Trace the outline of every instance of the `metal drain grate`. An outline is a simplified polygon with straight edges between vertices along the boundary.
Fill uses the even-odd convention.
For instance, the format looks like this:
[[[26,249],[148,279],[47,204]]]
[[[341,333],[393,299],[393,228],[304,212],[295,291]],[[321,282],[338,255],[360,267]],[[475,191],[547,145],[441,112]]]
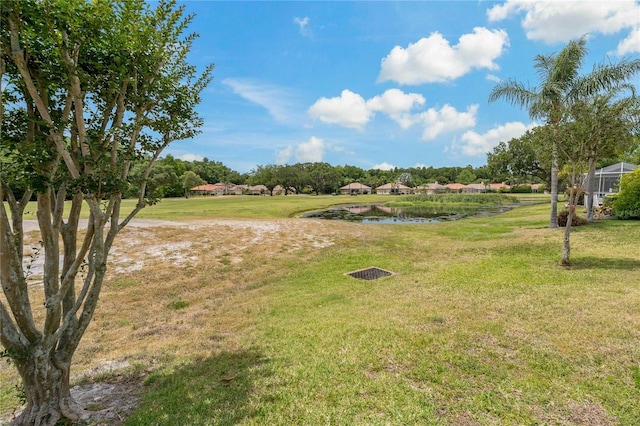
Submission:
[[[353,277],[358,279],[369,280],[373,280],[384,277],[388,276],[395,275],[395,273],[388,271],[375,267],[371,267],[363,269],[347,273],[349,275]]]

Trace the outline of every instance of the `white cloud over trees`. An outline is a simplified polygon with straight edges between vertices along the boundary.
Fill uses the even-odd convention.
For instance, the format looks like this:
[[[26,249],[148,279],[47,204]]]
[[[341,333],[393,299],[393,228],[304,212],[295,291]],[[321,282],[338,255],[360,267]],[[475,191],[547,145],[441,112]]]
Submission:
[[[325,142],[321,139],[314,137],[310,137],[309,141],[299,144],[295,150],[295,153],[294,153],[296,161],[300,163],[311,162],[322,162],[324,156],[325,146]]]
[[[388,171],[392,170],[396,168],[397,167],[393,165],[386,162],[382,162],[384,163],[377,164],[372,167],[372,169],[377,170],[381,170]]]
[[[494,61],[501,56],[505,48],[509,43],[507,33],[503,30],[491,30],[481,27],[475,27],[472,33],[463,35],[458,39],[458,44],[453,46],[438,32],[434,32],[427,38],[423,38],[414,43],[409,44],[406,48],[395,46],[387,56],[382,59],[378,82],[394,81],[400,84],[407,85],[452,81],[464,75],[474,68],[483,68],[496,71],[499,67]]]
[[[306,142],[301,143],[296,146],[289,146],[276,152],[276,164],[286,164],[293,158],[296,162],[301,163],[311,162],[311,163],[323,161],[325,150],[327,149],[327,145],[324,140],[316,137],[312,137]]]
[[[526,125],[520,122],[509,122],[496,127],[482,134],[472,131],[468,131],[463,134],[461,138],[462,144],[457,144],[451,148],[467,156],[478,156],[485,155],[489,152],[502,141],[507,141],[522,136],[528,130],[536,126],[532,124]]]

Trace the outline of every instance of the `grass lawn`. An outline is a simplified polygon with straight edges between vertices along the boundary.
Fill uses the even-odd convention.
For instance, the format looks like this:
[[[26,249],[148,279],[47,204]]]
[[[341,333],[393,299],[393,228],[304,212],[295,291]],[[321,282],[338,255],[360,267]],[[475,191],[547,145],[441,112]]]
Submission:
[[[143,212],[140,217],[175,220],[213,218],[257,219],[278,225],[274,229],[227,224],[209,228],[156,228],[122,234],[123,243],[112,256],[146,255],[133,239],[177,245],[189,241],[193,256],[182,262],[155,257],[141,270],[113,267],[94,321],[78,353],[75,374],[107,361],[127,361],[131,366],[127,372],[104,376],[108,380],[142,380],[146,389],[142,405],[126,425],[184,425],[395,424],[456,425],[637,425],[640,411],[640,221],[604,221],[572,230],[572,268],[559,268],[563,231],[547,229],[549,204],[524,206],[499,216],[436,224],[383,225],[286,218],[304,210],[323,208],[339,197],[225,197],[218,199],[167,200]],[[13,371],[3,365],[0,380],[0,411],[6,411],[16,404]],[[398,273],[375,281],[356,280],[344,273],[371,266]],[[349,202],[361,202],[365,197],[344,197]]]

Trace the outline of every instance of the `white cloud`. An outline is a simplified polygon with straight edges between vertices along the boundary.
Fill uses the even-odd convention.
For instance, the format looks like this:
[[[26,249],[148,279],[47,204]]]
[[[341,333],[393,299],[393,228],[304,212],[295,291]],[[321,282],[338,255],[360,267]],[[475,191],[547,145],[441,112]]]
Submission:
[[[372,117],[373,113],[367,106],[366,102],[360,95],[344,89],[339,97],[329,98],[324,97],[315,102],[308,110],[309,115],[313,118],[318,119],[328,124],[337,124],[346,127],[362,130],[364,126]]]
[[[398,89],[390,89],[381,94],[370,99],[365,103],[371,111],[382,112],[388,115],[404,129],[409,128],[415,121],[415,117],[408,113],[417,105],[424,105],[426,99],[422,95],[414,93],[405,93]]]
[[[190,162],[197,161],[201,161],[205,158],[201,155],[197,154],[183,154],[178,157],[180,160]]]
[[[589,33],[614,34],[627,28],[633,28],[637,26],[640,13],[640,3],[633,1],[533,1],[519,0],[509,0],[505,3],[497,5],[487,11],[487,15],[490,21],[499,21],[521,13],[525,14],[521,24],[528,39],[539,40],[550,44],[568,41]]]
[[[382,162],[384,163],[377,164],[372,167],[372,169],[390,171],[388,170],[392,170],[396,168],[397,167],[393,165],[386,162]]]
[[[288,163],[291,157],[292,157],[293,149],[290,145],[282,150],[276,151],[276,157],[275,162],[280,165]]]
[[[287,146],[286,148],[276,151],[276,164],[280,164],[280,165],[289,163],[292,158],[298,163],[313,162],[322,162],[327,145],[322,139],[316,137],[312,137],[306,142],[301,143],[296,146]]]
[[[287,89],[275,85],[263,83],[252,79],[232,78],[227,78],[221,82],[232,89],[234,93],[252,102],[265,108],[274,119],[282,123],[291,123],[297,121],[293,118],[296,117],[295,109],[292,105],[291,95]]]
[[[308,27],[309,21],[309,17],[299,18],[301,17],[294,17],[293,22],[298,25],[300,34],[306,37],[310,37],[313,35],[310,28]]]
[[[432,108],[418,115],[418,119],[425,127],[422,137],[423,140],[432,140],[442,133],[449,132],[466,128],[473,127],[476,123],[476,117],[478,109],[478,105],[474,104],[468,107],[466,112],[459,112],[452,106],[446,104],[439,110]]]
[[[503,80],[501,78],[497,76],[492,74],[488,74],[486,77],[487,80],[492,81],[498,83],[499,83]]]
[[[536,125],[532,124],[526,125],[520,122],[510,122],[494,128],[481,135],[474,131],[468,131],[463,134],[461,139],[464,143],[459,146],[454,146],[453,149],[460,150],[463,155],[470,156],[476,156],[485,155],[489,152],[502,141],[506,142],[514,138],[520,137],[528,130],[532,129]]]
[[[300,163],[311,162],[322,162],[325,148],[325,144],[323,140],[315,137],[311,137],[309,141],[301,144],[295,149],[295,157],[296,161]]]
[[[620,56],[635,53],[640,53],[640,27],[636,27],[629,35],[629,36],[619,43],[616,53]]]
[[[504,30],[491,30],[477,26],[471,34],[466,34],[460,37],[457,45],[453,46],[438,32],[434,32],[427,38],[423,38],[405,48],[396,45],[382,61],[379,81],[395,81],[401,84],[416,84],[451,81],[460,77],[474,68],[486,68],[494,71],[500,67],[493,61],[502,55],[504,49],[508,44],[508,36]]]

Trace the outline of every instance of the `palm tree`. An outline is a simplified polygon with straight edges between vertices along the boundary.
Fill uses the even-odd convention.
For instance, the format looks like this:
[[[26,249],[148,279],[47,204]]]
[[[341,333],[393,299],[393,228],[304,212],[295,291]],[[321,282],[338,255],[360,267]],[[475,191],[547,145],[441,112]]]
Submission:
[[[578,40],[572,40],[557,54],[537,55],[533,62],[540,79],[539,86],[531,87],[511,79],[497,84],[489,95],[489,103],[502,98],[516,106],[527,109],[531,118],[544,120],[551,129],[550,145],[552,153],[551,182],[551,199],[550,228],[557,228],[558,164],[558,151],[557,142],[561,123],[566,120],[569,106],[576,101],[623,83],[640,70],[640,59],[629,61],[624,60],[617,64],[599,65],[589,74],[583,75],[579,73],[586,55],[586,35]]]

